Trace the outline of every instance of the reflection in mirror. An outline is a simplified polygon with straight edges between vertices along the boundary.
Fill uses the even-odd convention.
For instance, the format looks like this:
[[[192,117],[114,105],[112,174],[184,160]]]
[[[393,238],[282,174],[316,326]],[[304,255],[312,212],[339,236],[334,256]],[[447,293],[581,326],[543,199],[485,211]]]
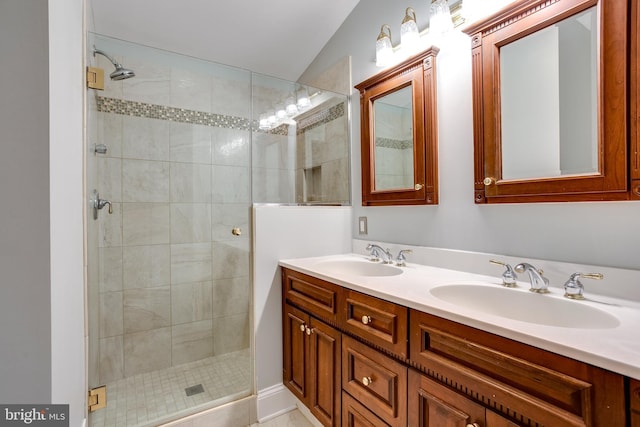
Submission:
[[[594,174],[599,172],[598,125],[598,22],[596,6],[500,47],[500,55],[501,134],[502,154],[502,180]]]
[[[375,190],[381,190],[414,188],[414,163],[412,86],[410,85],[375,100],[374,105],[375,171]]]

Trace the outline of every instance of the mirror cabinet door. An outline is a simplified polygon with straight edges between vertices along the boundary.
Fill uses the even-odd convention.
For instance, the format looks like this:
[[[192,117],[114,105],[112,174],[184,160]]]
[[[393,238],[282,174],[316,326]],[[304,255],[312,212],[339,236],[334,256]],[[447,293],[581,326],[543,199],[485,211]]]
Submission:
[[[365,206],[424,204],[437,204],[437,148],[435,59],[438,49],[432,48],[390,69],[386,70],[356,86],[361,96],[362,199]]]
[[[475,158],[475,202],[480,203],[599,200],[624,200],[629,198],[627,75],[627,27],[627,2],[615,0],[519,0],[482,22],[473,24],[465,30],[472,38]]]

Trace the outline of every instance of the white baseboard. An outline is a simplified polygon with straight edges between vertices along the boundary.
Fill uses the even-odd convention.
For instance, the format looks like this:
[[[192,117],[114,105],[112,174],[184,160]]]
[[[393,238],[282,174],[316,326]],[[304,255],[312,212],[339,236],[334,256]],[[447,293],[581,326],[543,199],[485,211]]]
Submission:
[[[262,423],[292,410],[296,408],[296,400],[289,390],[282,384],[277,384],[275,385],[258,391],[257,396],[257,418],[258,422]]]

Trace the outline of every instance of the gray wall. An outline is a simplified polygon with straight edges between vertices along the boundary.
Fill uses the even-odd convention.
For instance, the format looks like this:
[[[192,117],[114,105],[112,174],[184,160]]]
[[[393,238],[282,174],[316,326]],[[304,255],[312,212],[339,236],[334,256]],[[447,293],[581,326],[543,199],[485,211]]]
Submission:
[[[358,216],[367,216],[369,233],[366,239],[463,250],[468,250],[535,258],[640,269],[637,244],[640,239],[640,203],[636,202],[477,205],[473,204],[473,152],[470,43],[468,36],[459,33],[451,35],[438,45],[441,49],[437,58],[440,202],[439,206],[409,207],[361,207],[360,126],[360,114],[357,93],[353,94],[352,130],[353,222],[354,237],[358,238],[356,222]],[[353,84],[358,83],[378,72],[374,62],[376,37],[383,22],[391,25],[395,45],[406,4],[381,0],[362,0],[327,45],[301,77],[301,82],[312,81],[326,69],[346,55],[352,56]],[[428,14],[426,2],[415,8],[420,29],[426,28]]]
[[[0,104],[0,376],[0,403],[49,403],[51,399],[51,361],[49,211],[49,160],[48,55],[48,9],[46,1],[26,0],[1,0],[0,5]]]

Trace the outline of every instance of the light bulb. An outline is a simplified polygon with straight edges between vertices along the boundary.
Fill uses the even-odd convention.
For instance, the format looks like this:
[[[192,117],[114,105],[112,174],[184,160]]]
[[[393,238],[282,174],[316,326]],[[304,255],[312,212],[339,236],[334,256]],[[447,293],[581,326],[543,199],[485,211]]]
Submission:
[[[430,15],[429,32],[432,34],[443,34],[449,31],[453,30],[453,23],[448,2],[447,0],[433,0],[430,9]]]
[[[378,36],[376,43],[376,65],[379,67],[384,67],[392,63],[393,57],[393,49],[391,39],[391,32],[390,27],[385,23],[381,28],[380,34]],[[385,28],[388,29],[388,33],[385,32]]]
[[[402,49],[408,53],[412,53],[418,51],[420,39],[415,12],[411,7],[407,7],[405,17],[402,22],[401,29],[401,43]]]

